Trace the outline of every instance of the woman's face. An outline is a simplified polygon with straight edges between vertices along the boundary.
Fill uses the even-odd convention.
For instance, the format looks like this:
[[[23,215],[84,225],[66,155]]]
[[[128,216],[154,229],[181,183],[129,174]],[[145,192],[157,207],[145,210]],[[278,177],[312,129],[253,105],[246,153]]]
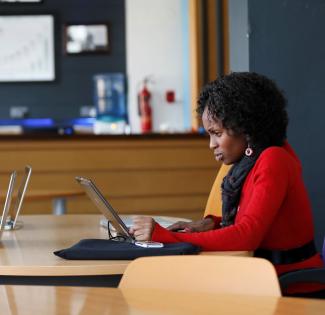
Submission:
[[[210,149],[212,149],[215,157],[217,161],[221,161],[227,165],[232,164],[240,160],[244,154],[245,150],[247,147],[247,142],[244,135],[236,135],[231,132],[231,130],[224,129],[221,122],[213,120],[208,114],[207,108],[205,109],[202,116],[203,125],[205,129],[208,133],[210,137]]]

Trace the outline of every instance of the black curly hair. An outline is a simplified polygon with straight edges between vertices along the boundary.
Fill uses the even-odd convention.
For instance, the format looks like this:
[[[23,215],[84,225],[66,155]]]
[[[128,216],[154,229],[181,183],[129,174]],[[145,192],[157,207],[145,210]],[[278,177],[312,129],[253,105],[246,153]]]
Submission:
[[[230,130],[236,134],[244,134],[247,138],[250,145],[254,147],[282,146],[286,137],[286,131],[288,123],[288,117],[286,109],[287,102],[283,94],[272,80],[262,75],[252,72],[234,72],[230,74],[222,76],[216,80],[206,85],[203,89],[198,100],[197,112],[201,117],[206,107],[208,111],[208,114],[213,120],[221,122],[224,128]]]

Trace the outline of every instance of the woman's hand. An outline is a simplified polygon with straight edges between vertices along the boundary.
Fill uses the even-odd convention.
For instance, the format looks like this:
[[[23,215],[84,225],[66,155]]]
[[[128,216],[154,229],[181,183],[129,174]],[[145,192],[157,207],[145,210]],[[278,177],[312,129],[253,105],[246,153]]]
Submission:
[[[166,228],[171,231],[175,231],[184,230],[184,232],[202,232],[212,230],[214,227],[214,223],[213,219],[208,217],[198,221],[193,222],[189,222],[179,221]]]
[[[129,233],[133,235],[136,240],[141,241],[147,241],[151,240],[152,236],[152,233],[154,228],[155,222],[151,217],[145,216],[137,216],[133,217],[133,226],[130,228]]]

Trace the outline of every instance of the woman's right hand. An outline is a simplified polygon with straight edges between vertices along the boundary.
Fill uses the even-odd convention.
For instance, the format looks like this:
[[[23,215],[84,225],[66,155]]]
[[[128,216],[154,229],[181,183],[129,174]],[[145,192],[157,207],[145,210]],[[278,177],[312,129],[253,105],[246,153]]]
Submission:
[[[195,232],[201,232],[208,231],[213,229],[215,224],[212,218],[207,217],[207,218],[193,222],[189,222],[179,221],[167,227],[168,230],[173,231]]]

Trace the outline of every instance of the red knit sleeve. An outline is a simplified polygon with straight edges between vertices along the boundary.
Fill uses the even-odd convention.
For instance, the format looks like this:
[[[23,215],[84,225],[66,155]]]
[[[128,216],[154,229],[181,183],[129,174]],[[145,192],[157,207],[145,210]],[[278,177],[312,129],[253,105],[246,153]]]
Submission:
[[[290,167],[287,155],[280,147],[273,150],[268,150],[269,152],[260,157],[253,169],[253,181],[251,181],[253,186],[252,194],[247,198],[242,198],[248,203],[240,202],[240,211],[243,211],[238,219],[236,218],[235,224],[221,229],[217,229],[205,232],[191,233],[181,233],[168,231],[157,224],[154,229],[152,236],[153,240],[167,243],[178,242],[189,242],[199,246],[204,250],[208,251],[225,250],[255,250],[260,244],[272,223],[285,198],[289,185]]]

